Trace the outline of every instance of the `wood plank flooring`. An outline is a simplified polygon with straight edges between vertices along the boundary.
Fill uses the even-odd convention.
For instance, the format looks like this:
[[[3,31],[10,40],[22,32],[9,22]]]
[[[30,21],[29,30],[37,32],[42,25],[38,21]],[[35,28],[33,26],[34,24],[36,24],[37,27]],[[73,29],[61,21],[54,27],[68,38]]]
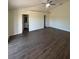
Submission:
[[[11,40],[8,45],[8,59],[70,59],[70,34],[71,33],[60,30],[52,28],[47,28],[43,29],[35,31],[30,32],[26,32],[22,34],[11,37],[10,38],[9,40]]]

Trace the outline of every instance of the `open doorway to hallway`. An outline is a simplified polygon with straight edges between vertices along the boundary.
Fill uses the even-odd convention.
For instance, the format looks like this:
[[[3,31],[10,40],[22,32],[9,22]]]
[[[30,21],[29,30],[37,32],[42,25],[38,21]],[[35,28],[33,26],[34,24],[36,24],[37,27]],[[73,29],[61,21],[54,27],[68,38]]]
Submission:
[[[29,30],[29,15],[25,14],[22,15],[23,25],[23,33],[30,31]]]
[[[46,15],[44,15],[44,28],[46,28]]]

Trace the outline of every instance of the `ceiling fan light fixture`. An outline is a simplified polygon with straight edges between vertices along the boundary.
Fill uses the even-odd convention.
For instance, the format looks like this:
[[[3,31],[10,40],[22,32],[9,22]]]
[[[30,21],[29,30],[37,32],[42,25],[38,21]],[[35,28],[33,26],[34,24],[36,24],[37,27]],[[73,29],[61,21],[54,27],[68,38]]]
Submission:
[[[46,5],[47,9],[50,5],[48,2]]]

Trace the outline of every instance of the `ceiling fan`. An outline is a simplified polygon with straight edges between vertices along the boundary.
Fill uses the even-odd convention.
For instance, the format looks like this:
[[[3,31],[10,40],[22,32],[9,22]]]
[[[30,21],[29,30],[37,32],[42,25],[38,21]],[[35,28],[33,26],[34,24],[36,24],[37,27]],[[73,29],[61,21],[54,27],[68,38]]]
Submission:
[[[48,2],[44,3],[41,4],[45,4],[46,8],[51,7],[49,6],[55,5],[54,1],[55,3],[55,0],[48,0],[46,1]]]
[[[48,7],[51,7],[51,6],[56,5],[56,0],[48,0],[46,2],[43,2],[36,5],[34,5],[30,7],[34,7],[39,5],[40,6],[40,5],[44,7],[45,6],[46,7],[41,9],[41,10],[39,11],[40,12],[42,9],[44,9],[44,12],[47,12],[48,11]],[[36,11],[36,10],[30,10],[30,11]],[[46,8],[46,9],[45,9]],[[37,11],[38,11],[38,10]]]

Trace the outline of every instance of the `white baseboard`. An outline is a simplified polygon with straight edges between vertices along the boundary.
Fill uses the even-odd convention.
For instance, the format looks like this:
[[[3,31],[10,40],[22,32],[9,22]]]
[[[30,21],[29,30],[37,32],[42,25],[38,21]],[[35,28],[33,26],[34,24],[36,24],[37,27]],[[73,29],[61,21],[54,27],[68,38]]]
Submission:
[[[65,31],[70,32],[70,30],[66,29],[59,28],[55,27],[50,27],[49,25],[50,28],[54,28]]]
[[[14,34],[8,35],[8,39],[11,35],[12,36],[20,34],[23,34],[21,33],[18,33]]]

